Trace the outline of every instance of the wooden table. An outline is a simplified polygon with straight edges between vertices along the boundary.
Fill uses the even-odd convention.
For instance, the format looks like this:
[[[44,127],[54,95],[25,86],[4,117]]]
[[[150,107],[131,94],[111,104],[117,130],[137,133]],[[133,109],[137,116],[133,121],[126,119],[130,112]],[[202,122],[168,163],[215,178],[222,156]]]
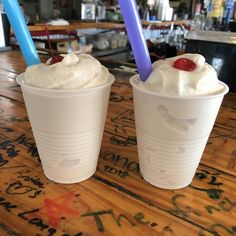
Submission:
[[[130,75],[123,72],[112,71],[117,78],[112,88],[108,113],[98,166],[95,175],[88,180],[77,184],[66,185],[53,183],[44,176],[19,86],[15,83],[15,77],[26,69],[22,55],[18,52],[0,53],[0,172],[1,176],[0,191],[0,235],[15,236],[39,236],[43,235],[74,236],[95,236],[99,235],[108,236],[196,236],[207,236],[211,235],[220,236],[236,235],[236,94],[230,93],[226,95],[200,164],[193,181],[188,187],[178,190],[165,190],[154,187],[144,181],[140,175],[137,152],[131,88],[127,79]]]

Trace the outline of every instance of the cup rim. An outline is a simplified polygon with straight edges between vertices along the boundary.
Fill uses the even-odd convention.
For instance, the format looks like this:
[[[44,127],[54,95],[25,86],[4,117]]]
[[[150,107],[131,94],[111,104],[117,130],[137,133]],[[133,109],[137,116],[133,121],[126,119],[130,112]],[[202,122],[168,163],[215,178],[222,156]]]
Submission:
[[[25,83],[24,82],[24,73],[20,73],[22,74],[17,75],[16,80],[17,84],[24,88],[25,89],[31,90],[36,92],[45,93],[54,93],[58,94],[71,93],[80,93],[92,91],[104,88],[110,86],[115,80],[115,78],[113,74],[109,73],[108,76],[108,80],[106,83],[96,86],[87,88],[73,89],[55,89],[41,88],[29,85]]]
[[[134,81],[140,76],[137,74],[135,75],[133,75],[129,80],[129,81],[132,86],[132,87],[141,92],[151,95],[153,95],[165,98],[175,99],[184,100],[188,100],[193,99],[191,100],[202,99],[210,99],[224,96],[226,94],[229,92],[229,88],[228,85],[221,81],[218,82],[224,86],[224,89],[221,91],[215,94],[199,95],[182,95],[180,96],[178,95],[162,94],[154,91],[148,90],[140,86],[137,86],[135,82]]]

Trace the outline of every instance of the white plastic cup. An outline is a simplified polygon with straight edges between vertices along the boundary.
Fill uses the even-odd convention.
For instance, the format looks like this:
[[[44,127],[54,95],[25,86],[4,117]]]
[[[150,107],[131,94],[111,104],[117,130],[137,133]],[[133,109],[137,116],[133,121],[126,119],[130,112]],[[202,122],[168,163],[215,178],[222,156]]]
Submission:
[[[199,163],[217,115],[224,96],[228,91],[228,86],[222,83],[225,87],[224,91],[216,95],[198,96],[181,96],[183,97],[165,95],[146,90],[137,85],[138,74],[129,79],[133,89],[134,107],[138,152],[141,174],[145,180],[155,186],[166,189],[177,189],[185,187],[191,183]]]
[[[89,178],[95,173],[102,140],[110,93],[111,85],[114,81],[114,77],[109,73],[108,83],[96,87],[77,90],[54,90],[38,88],[24,84],[24,74],[17,76],[17,82],[21,87],[27,111],[40,158],[45,175],[51,180],[60,183],[65,183],[67,184],[80,182]]]

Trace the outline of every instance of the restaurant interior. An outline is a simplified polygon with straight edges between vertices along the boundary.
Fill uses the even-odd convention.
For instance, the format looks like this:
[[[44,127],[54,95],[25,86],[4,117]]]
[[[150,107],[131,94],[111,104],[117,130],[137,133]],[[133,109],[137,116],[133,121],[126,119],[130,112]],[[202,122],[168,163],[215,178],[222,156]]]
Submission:
[[[231,90],[236,90],[235,81],[233,75],[236,52],[235,46],[236,40],[235,35],[236,13],[234,4],[227,4],[219,6],[215,3],[211,1],[189,0],[160,1],[150,0],[137,1],[137,6],[142,23],[143,31],[148,47],[152,62],[162,58],[166,58],[182,54],[186,52],[200,53],[205,57],[207,62],[215,67],[220,79],[228,83]],[[45,23],[50,27],[51,40],[53,48],[57,53],[80,52],[90,53],[94,56],[104,60],[121,62],[122,66],[127,63],[135,65],[134,57],[130,45],[126,30],[124,26],[121,11],[118,2],[114,0],[107,1],[95,0],[21,0],[19,2],[37,49],[42,53],[47,53],[49,49],[45,32]],[[14,32],[10,29],[10,25],[6,23],[1,25],[5,33],[5,40],[0,50],[10,48],[17,48],[17,41],[14,36]],[[3,13],[1,18],[6,18]]]
[[[236,230],[236,0],[0,0],[0,223],[0,236],[236,236]]]

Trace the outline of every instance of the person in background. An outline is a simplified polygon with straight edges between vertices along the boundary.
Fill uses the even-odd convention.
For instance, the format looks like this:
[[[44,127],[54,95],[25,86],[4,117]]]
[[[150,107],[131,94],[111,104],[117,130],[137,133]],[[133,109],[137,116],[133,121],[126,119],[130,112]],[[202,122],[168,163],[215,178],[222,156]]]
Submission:
[[[55,8],[52,10],[52,19],[59,19],[61,15],[61,11],[59,9]]]
[[[26,23],[27,24],[33,24],[33,23],[29,15],[26,14],[24,8],[23,4],[19,4],[22,12],[24,16]]]
[[[188,17],[188,5],[186,1],[187,0],[181,0],[178,7],[177,12],[177,17],[180,19],[185,19],[185,21]]]
[[[69,25],[69,22],[60,17],[61,15],[61,11],[59,9],[55,8],[52,11],[51,16],[48,21],[48,24],[51,25]]]

